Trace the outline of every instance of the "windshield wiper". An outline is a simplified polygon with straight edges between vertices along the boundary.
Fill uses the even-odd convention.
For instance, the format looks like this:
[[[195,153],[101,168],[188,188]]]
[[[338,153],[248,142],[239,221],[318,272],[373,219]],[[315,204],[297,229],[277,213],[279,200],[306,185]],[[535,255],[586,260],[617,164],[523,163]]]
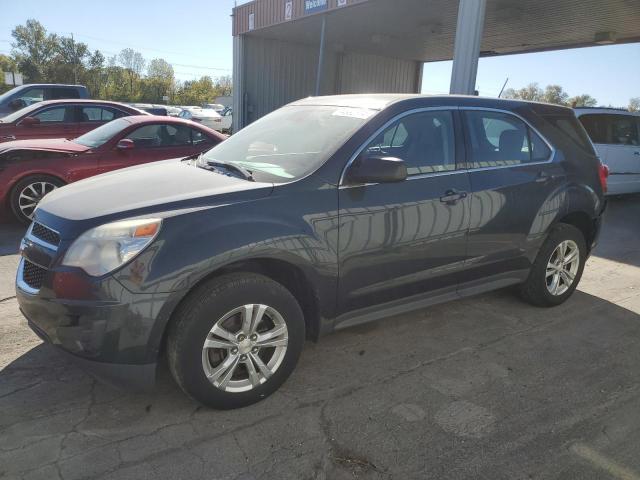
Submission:
[[[204,168],[209,167],[220,168],[232,171],[239,175],[246,180],[251,181],[255,181],[251,171],[245,168],[238,165],[227,162],[216,160],[206,160],[203,166]]]

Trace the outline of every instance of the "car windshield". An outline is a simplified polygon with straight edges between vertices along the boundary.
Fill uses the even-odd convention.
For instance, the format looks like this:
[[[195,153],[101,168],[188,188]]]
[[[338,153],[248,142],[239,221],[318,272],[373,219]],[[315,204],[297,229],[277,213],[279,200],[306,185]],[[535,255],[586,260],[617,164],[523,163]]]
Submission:
[[[4,123],[12,123],[17,120],[26,115],[43,106],[39,103],[35,103],[31,105],[18,110],[3,117],[2,117],[0,121]]]
[[[111,139],[115,135],[130,125],[130,122],[124,118],[117,119],[103,125],[73,140],[76,143],[92,148],[99,147]]]
[[[251,124],[204,154],[200,161],[204,163],[208,161],[222,162],[239,165],[252,172],[254,178],[258,181],[280,183],[289,182],[303,177],[320,167],[339,147],[377,111],[368,109],[331,106],[289,106],[280,109]]]

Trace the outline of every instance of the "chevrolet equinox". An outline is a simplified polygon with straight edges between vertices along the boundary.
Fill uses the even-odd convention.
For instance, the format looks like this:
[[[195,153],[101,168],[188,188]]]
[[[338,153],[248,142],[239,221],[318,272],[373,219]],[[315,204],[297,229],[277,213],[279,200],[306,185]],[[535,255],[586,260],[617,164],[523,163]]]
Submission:
[[[572,110],[546,104],[458,96],[350,95],[310,98],[295,102],[262,118],[204,154],[124,169],[71,184],[49,193],[39,205],[23,242],[17,276],[17,297],[32,330],[99,377],[115,384],[144,388],[153,384],[157,362],[164,356],[178,385],[195,400],[215,408],[236,408],[254,403],[274,392],[293,371],[305,342],[337,329],[425,307],[429,305],[513,285],[532,305],[550,307],[564,302],[575,290],[600,229],[607,173]]]

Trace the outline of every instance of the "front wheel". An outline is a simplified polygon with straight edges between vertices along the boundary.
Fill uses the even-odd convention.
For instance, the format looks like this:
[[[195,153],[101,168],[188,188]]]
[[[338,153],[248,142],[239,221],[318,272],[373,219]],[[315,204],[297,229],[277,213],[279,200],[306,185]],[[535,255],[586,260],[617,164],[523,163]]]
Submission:
[[[25,178],[17,183],[13,189],[10,198],[10,203],[14,216],[23,223],[27,224],[31,222],[33,216],[37,206],[44,196],[65,184],[60,179],[47,175],[33,175]]]
[[[528,279],[521,287],[520,292],[523,298],[533,305],[547,307],[558,305],[567,300],[576,289],[582,275],[587,256],[587,249],[585,240],[581,231],[571,225],[565,224],[559,224],[553,228],[538,254],[531,269]]]
[[[178,385],[191,397],[203,404],[215,408],[226,409],[242,407],[259,401],[274,392],[289,376],[297,363],[305,338],[305,323],[300,307],[293,295],[283,286],[262,275],[237,273],[218,277],[204,284],[188,297],[178,310],[169,329],[167,351],[170,369]]]

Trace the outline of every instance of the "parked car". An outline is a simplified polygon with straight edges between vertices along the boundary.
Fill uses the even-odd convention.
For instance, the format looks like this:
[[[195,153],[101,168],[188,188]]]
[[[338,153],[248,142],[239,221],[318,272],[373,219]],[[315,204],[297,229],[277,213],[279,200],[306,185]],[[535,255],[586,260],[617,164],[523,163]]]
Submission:
[[[52,138],[74,138],[117,118],[134,115],[141,115],[145,112],[120,103],[94,100],[52,100],[37,103],[19,110],[0,119],[0,143],[14,140]]]
[[[609,167],[610,175],[607,194],[612,195],[626,194],[640,192],[640,113],[634,113],[623,110],[606,108],[580,108],[575,110],[577,116],[589,135],[602,161]]]
[[[115,383],[139,387],[151,385],[160,355],[165,355],[175,380],[188,395],[211,407],[232,408],[251,404],[273,393],[293,371],[306,338],[315,339],[333,330],[514,284],[531,304],[550,307],[569,299],[581,278],[585,262],[597,240],[605,203],[606,172],[571,108],[517,101],[450,96],[434,97],[389,94],[307,98],[280,109],[255,122],[198,158],[160,162],[141,169],[131,168],[70,185],[48,195],[39,206],[22,245],[17,277],[17,299],[33,331],[97,374]]]
[[[120,118],[99,127],[73,140],[53,139],[17,140],[0,144],[0,205],[8,205],[18,220],[28,223],[42,197],[59,187],[72,182],[112,170],[155,161],[188,156],[204,152],[227,137],[196,123],[175,118],[141,115]],[[151,184],[153,188],[162,188],[161,184]]]
[[[90,97],[87,88],[81,85],[45,84],[27,84],[16,87],[0,95],[0,118],[15,111],[19,110],[35,103],[47,100],[66,99],[85,99]]]
[[[212,109],[204,108],[206,109],[197,109],[194,108],[190,109],[185,109],[177,116],[181,118],[194,121],[202,124],[217,131],[225,133],[231,130],[232,122],[232,116],[227,116],[223,117],[219,113]]]

